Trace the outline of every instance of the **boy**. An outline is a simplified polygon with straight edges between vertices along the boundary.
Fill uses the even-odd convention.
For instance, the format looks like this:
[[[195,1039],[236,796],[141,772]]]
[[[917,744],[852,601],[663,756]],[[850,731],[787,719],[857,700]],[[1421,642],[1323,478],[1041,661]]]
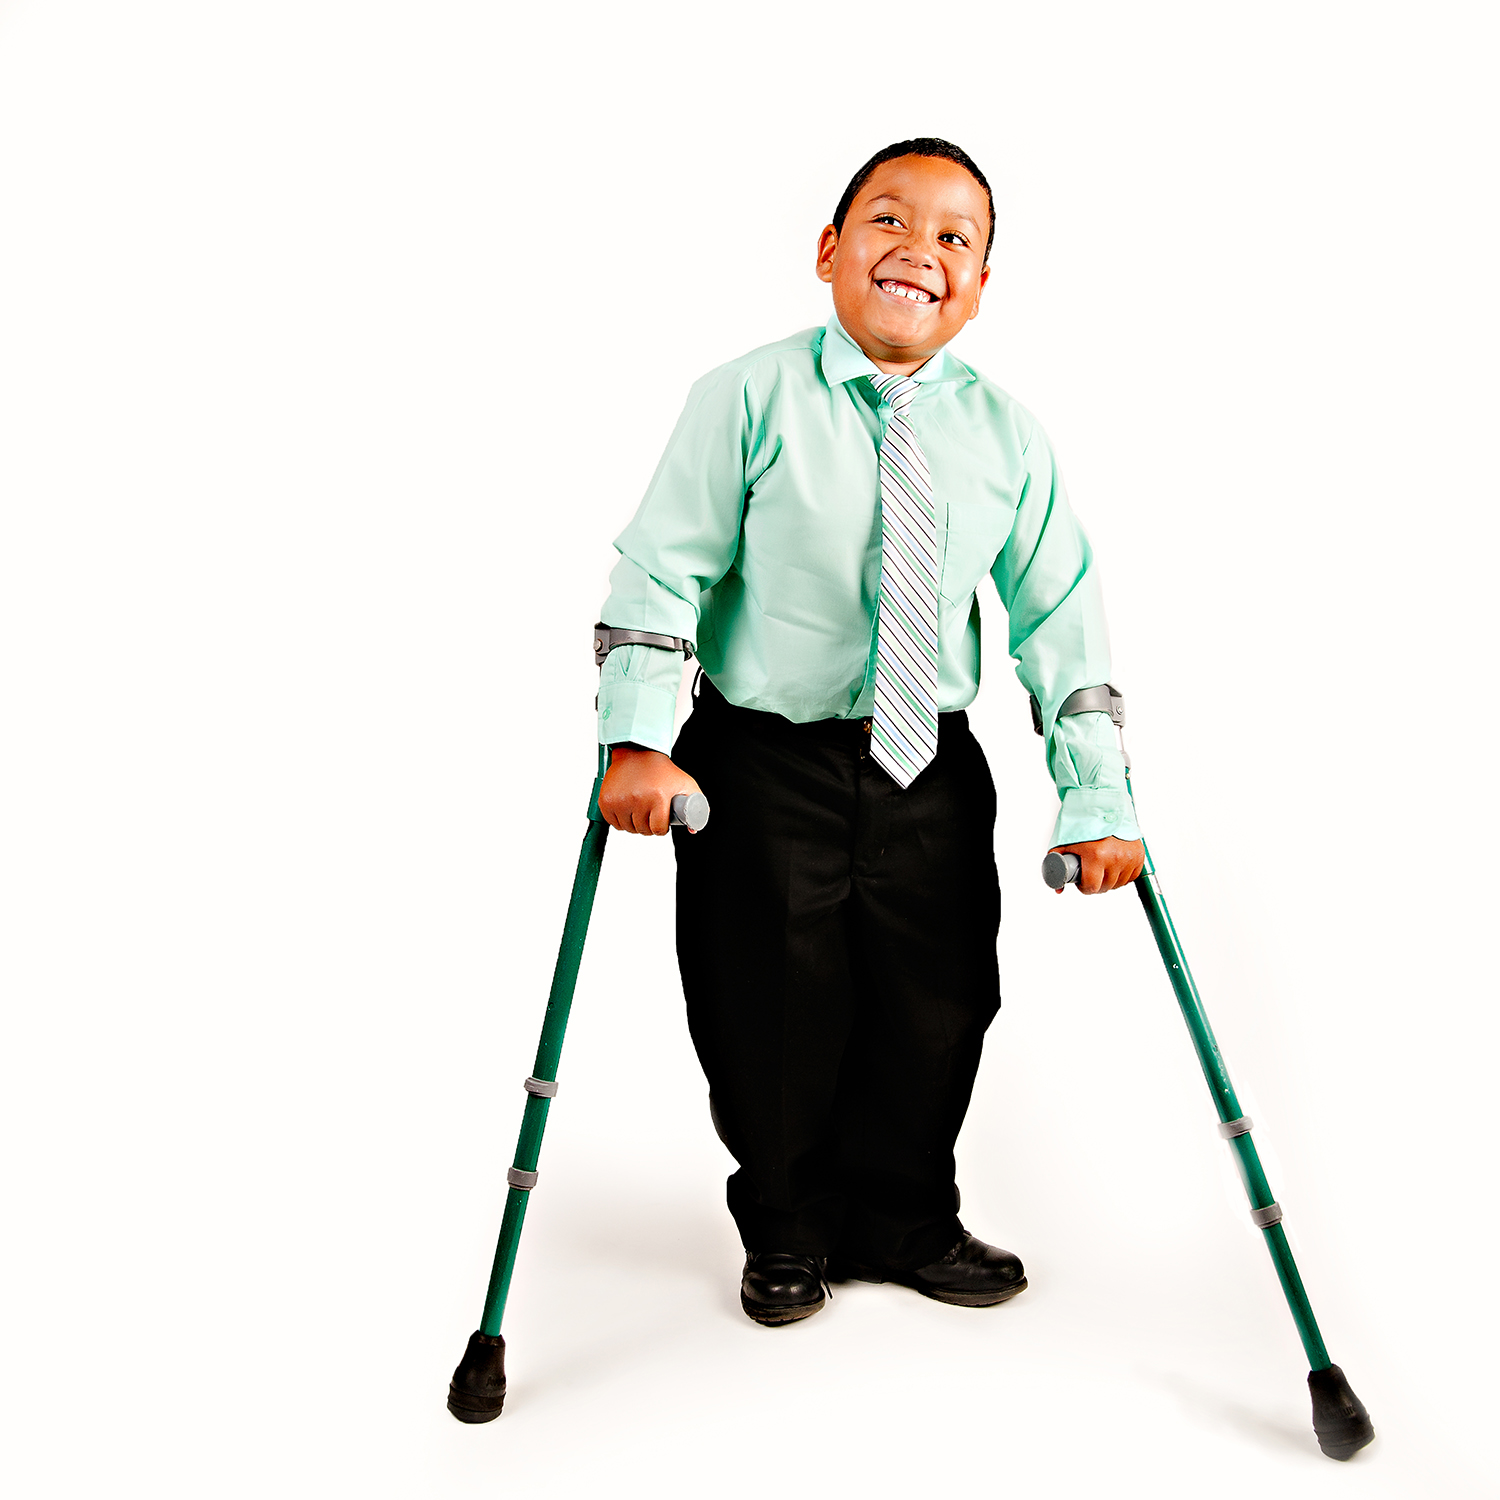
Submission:
[[[704,788],[712,822],[696,836],[677,831],[679,959],[692,1037],[709,1083],[713,1123],[738,1164],[727,1195],[748,1255],[740,1295],[745,1313],[766,1327],[794,1323],[824,1306],[824,1278],[897,1282],[951,1305],[991,1306],[1025,1289],[1021,1260],[968,1234],[958,1220],[953,1148],[977,1071],[983,1034],[999,1007],[993,783],[963,711],[978,690],[978,582],[990,572],[1010,615],[1010,651],[1039,706],[1060,803],[1055,844],[1080,856],[1083,892],[1114,890],[1137,877],[1144,861],[1108,714],[1058,714],[1071,693],[1107,682],[1109,653],[1091,553],[1071,514],[1045,437],[1025,410],[944,347],[978,313],[994,232],[993,196],[980,170],[957,146],[926,137],[886,147],[855,175],[820,239],[816,267],[835,303],[829,324],[755,351],[698,381],[635,519],[621,536],[603,623],[691,642],[705,673],[692,716],[671,745],[680,656],[654,645],[628,644],[609,653],[599,682],[600,740],[614,747],[598,806],[615,829],[664,834],[672,795]]]

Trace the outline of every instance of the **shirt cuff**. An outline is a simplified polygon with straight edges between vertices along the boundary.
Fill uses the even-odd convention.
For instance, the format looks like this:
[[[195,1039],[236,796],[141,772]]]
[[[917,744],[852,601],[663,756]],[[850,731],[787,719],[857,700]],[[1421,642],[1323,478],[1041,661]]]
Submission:
[[[611,652],[601,673],[598,698],[598,740],[605,745],[631,743],[671,754],[678,693],[682,674],[682,658],[678,653],[641,645],[630,645]]]
[[[1061,792],[1062,801],[1054,829],[1052,847],[1113,837],[1128,841],[1139,839],[1140,834],[1129,793],[1123,789],[1072,787]]]
[[[621,680],[599,694],[598,735],[600,743],[610,745],[629,742],[671,755],[677,694],[648,684]]]

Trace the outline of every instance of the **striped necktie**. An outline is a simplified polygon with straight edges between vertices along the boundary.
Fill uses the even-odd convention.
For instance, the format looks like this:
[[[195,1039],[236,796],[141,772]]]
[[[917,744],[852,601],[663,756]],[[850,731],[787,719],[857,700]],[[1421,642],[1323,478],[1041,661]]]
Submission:
[[[870,377],[890,415],[879,457],[882,522],[882,555],[871,755],[903,790],[908,786],[935,756],[938,730],[937,704],[938,616],[934,506],[927,463],[905,414],[920,386],[917,381],[893,375]]]

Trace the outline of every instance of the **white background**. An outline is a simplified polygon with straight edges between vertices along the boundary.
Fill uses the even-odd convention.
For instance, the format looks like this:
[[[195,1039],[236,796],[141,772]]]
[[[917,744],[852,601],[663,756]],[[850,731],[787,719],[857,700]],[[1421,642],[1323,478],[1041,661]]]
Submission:
[[[5,1006],[5,1465],[17,1496],[982,1495],[1494,1495],[1494,1099],[1495,46],[1487,6],[1401,4],[504,7],[477,3],[30,3],[0,11],[0,302]],[[967,1224],[1025,1256],[1032,1289],[996,1311],[947,1309],[894,1288],[851,1287],[808,1325],[765,1332],[737,1310],[738,1249],[674,972],[667,845],[613,838],[507,1321],[512,1396],[499,1423],[466,1429],[444,1412],[445,1384],[477,1317],[593,767],[589,629],[612,552],[695,375],[827,315],[812,249],[849,174],[878,146],[921,132],[958,140],[992,176],[1000,219],[985,309],[957,348],[1041,417],[1102,564],[1143,818],[1185,943],[1272,1173],[1330,1348],[1375,1416],[1377,1444],[1344,1467],[1315,1451],[1299,1348],[1135,899],[1051,897],[1036,876],[1054,805],[991,594],[989,677],[974,716],[1000,785],[1004,1000],[960,1149]]]

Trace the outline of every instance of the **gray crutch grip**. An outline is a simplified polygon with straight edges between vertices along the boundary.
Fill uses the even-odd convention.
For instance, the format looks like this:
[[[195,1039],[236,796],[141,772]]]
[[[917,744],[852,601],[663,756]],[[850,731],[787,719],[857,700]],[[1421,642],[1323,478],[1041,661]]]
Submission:
[[[701,793],[685,794],[673,796],[670,806],[671,813],[670,822],[672,826],[683,826],[695,833],[707,824],[710,814],[707,798]]]
[[[1081,864],[1079,857],[1073,854],[1050,851],[1045,857],[1042,867],[1042,877],[1050,889],[1059,890],[1066,885],[1076,881],[1080,872]]]

